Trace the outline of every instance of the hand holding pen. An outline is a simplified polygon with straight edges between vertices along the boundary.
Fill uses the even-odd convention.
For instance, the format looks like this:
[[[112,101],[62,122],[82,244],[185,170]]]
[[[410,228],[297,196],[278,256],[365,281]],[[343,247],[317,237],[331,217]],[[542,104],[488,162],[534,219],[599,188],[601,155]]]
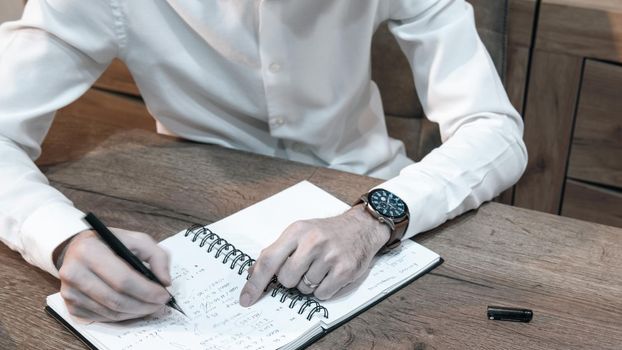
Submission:
[[[166,289],[159,284],[144,277],[116,254],[94,231],[84,231],[77,235],[68,243],[60,271],[61,293],[71,314],[87,320],[109,322],[137,318],[156,312],[171,300],[171,296]],[[165,285],[170,285],[169,264],[168,254],[149,236],[143,233],[114,229],[115,234],[129,250],[135,253],[139,259],[148,263],[155,276]]]

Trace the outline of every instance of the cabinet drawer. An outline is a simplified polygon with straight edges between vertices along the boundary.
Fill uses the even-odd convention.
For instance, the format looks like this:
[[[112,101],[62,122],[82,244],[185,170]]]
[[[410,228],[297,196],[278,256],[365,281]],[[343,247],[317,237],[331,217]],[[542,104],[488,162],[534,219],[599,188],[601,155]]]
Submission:
[[[587,184],[577,181],[567,179],[564,194],[561,215],[599,223],[613,226],[622,227],[622,192]]]
[[[622,66],[590,60],[587,60],[576,118],[576,122],[568,167],[568,177],[594,183],[602,184],[622,189]]]

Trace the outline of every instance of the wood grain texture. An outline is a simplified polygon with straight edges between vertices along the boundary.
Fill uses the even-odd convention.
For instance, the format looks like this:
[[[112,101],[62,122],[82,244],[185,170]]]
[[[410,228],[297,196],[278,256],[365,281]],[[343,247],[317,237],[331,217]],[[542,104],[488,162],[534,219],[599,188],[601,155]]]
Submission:
[[[125,64],[118,59],[114,59],[108,68],[96,82],[94,86],[101,89],[113,91],[135,96],[140,96],[140,93],[130,72]]]
[[[240,203],[252,204],[282,190],[284,185],[289,186],[309,177],[316,171],[314,167],[294,162],[286,168],[281,167],[282,160],[237,151],[233,157],[230,152],[223,152],[216,146],[199,145],[189,142],[179,142],[167,136],[165,143],[157,136],[153,139],[147,137],[124,140],[117,138],[105,143],[105,152],[93,151],[89,157],[75,163],[47,168],[46,173],[51,181],[71,189],[88,189],[90,192],[127,200],[188,215],[197,221],[211,222],[238,211]],[[181,154],[186,162],[178,162]],[[128,187],[129,182],[136,184]]]
[[[524,101],[525,100],[530,49],[533,47],[533,29],[536,16],[537,0],[509,0],[508,23],[507,22],[508,31],[507,58],[505,80],[506,89],[511,102],[516,109],[522,114]]]
[[[530,49],[533,45],[532,38],[533,26],[536,15],[537,0],[509,0],[508,5],[507,40],[507,44],[505,68],[505,80],[504,82],[508,96],[512,104],[518,112],[522,115],[526,92]],[[511,205],[514,201],[514,192],[513,187],[504,192],[494,200],[498,202]]]
[[[513,187],[510,187],[510,188],[500,193],[497,197],[492,200],[495,202],[500,203],[508,205],[512,205],[513,201],[514,195]]]
[[[535,16],[537,4],[537,0],[509,0],[508,33],[508,45],[511,47],[532,47],[532,41],[533,25],[535,20]]]
[[[489,203],[432,231],[418,236],[416,240],[441,254],[447,260],[444,265],[331,333],[310,348],[318,349],[617,349],[622,341],[622,272],[617,267],[622,255],[622,230],[614,228],[497,204]],[[160,239],[185,228],[192,222],[213,222],[305,178],[348,202],[352,202],[363,192],[381,180],[271,158],[134,131],[113,136],[79,160],[49,167],[46,172],[53,184],[84,210],[97,209],[98,214],[112,226],[146,231]],[[1,279],[0,322],[9,340],[5,342],[14,348],[45,348],[80,349],[81,344],[53,320],[43,314],[44,297],[58,289],[58,281],[29,266],[15,253],[0,245]],[[529,307],[535,311],[534,321],[526,324],[487,321],[485,307],[492,304]]]
[[[51,275],[27,265],[18,253],[12,251],[6,246],[0,243],[0,275],[0,311],[0,349],[6,350],[29,349],[84,349],[83,345],[78,341],[59,324],[50,321],[43,310],[46,296],[59,290],[59,283]]]
[[[579,105],[576,120],[569,163],[568,176],[576,179],[622,188],[622,65],[618,65],[589,60],[586,64]]]
[[[579,219],[620,227],[622,227],[622,191],[618,191],[584,183],[580,181],[570,179],[566,181],[562,211],[562,215]]]
[[[42,146],[42,153],[37,162],[40,167],[61,162],[78,159],[117,131],[138,129],[151,131],[155,132],[155,122],[146,109],[143,103],[139,100],[116,94],[91,89],[78,100],[57,112],[53,123]]]
[[[509,0],[508,23],[508,34],[507,57],[505,77],[505,84],[509,99],[518,112],[523,114],[523,107],[526,95],[527,87],[527,80],[530,50],[533,46],[533,29],[536,18],[537,0]]]
[[[517,111],[522,114],[524,113],[523,108],[526,95],[527,79],[529,60],[529,56],[530,52],[529,48],[509,46],[508,49],[508,60],[506,66],[506,80],[505,84],[509,99],[512,104]]]
[[[562,191],[565,178],[566,167],[581,76],[583,60],[575,57],[544,52],[535,52],[528,95],[527,108],[525,112],[525,134],[524,138],[529,158],[527,168],[523,176],[516,186],[514,204],[521,207],[557,214],[560,209]]]
[[[568,54],[583,57],[593,57],[615,61],[622,61],[622,2],[618,0],[542,0],[540,13],[539,28],[536,43],[537,49]]]
[[[528,169],[516,188],[515,205],[559,214],[561,193],[567,175],[574,178],[616,186],[619,182],[620,157],[619,146],[619,119],[615,115],[619,109],[619,85],[613,64],[604,69],[607,64],[597,64],[589,59],[596,59],[622,62],[622,2],[618,0],[542,0],[535,45],[536,53],[534,57],[525,114],[526,121],[525,138],[530,156]],[[578,72],[584,60],[588,62],[585,73],[585,82]],[[572,154],[568,155],[566,144],[573,133]],[[575,131],[571,121],[579,101]],[[583,85],[580,99],[577,93],[579,85]]]

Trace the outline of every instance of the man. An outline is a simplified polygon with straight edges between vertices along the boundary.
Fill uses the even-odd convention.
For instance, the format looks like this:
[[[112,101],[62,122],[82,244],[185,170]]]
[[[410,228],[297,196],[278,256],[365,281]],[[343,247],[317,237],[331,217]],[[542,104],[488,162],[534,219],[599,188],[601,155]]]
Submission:
[[[131,70],[149,110],[158,121],[158,131],[190,139],[383,178],[382,191],[369,205],[359,204],[340,216],[295,223],[261,253],[239,300],[244,307],[253,304],[273,275],[284,285],[326,300],[364,273],[374,255],[481,204],[516,182],[527,164],[520,117],[509,102],[490,59],[475,30],[472,9],[464,0],[257,0],[221,1],[30,0],[22,20],[2,26],[0,37],[0,238],[28,261],[61,278],[61,292],[71,313],[82,318],[105,321],[134,318],[156,311],[169,299],[164,289],[140,277],[110,251],[82,222],[83,213],[51,186],[32,162],[40,153],[40,145],[56,111],[85,92],[115,57],[121,58]],[[405,156],[403,145],[387,135],[379,92],[370,78],[370,43],[377,26],[386,20],[411,64],[419,96],[428,118],[439,124],[444,144],[416,165]],[[164,282],[170,283],[167,255],[146,234],[117,230],[118,236],[147,263]]]

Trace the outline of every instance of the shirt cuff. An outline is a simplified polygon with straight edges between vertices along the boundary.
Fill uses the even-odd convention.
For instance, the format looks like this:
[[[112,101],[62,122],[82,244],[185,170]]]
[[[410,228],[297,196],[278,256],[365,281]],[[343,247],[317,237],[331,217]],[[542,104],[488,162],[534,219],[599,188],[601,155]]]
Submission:
[[[23,222],[21,230],[24,246],[28,253],[24,257],[28,262],[43,269],[58,278],[58,271],[55,266],[52,256],[55,249],[67,239],[80,232],[89,229],[89,226],[82,220],[85,214],[68,203],[56,202],[40,207],[35,211]]]
[[[374,188],[381,188],[390,191],[402,199],[407,205],[409,212],[409,223],[403,239],[408,239],[421,232],[429,230],[434,228],[446,221],[448,217],[447,203],[445,194],[444,185],[441,180],[436,179],[418,168],[416,164],[404,169],[400,175],[378,185]]]

